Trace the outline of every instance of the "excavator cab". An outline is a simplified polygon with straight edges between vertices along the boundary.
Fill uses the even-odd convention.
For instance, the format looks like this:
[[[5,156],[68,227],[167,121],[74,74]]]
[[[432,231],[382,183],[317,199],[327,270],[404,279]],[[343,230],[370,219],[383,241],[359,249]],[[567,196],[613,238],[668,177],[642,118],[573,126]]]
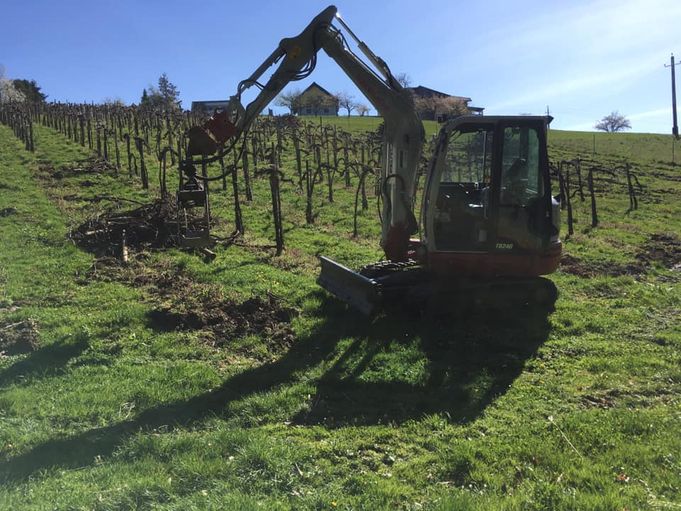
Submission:
[[[558,205],[551,196],[546,139],[546,130],[551,117],[517,116],[465,116],[452,121],[442,128],[431,164],[423,205],[423,243],[427,259],[426,264],[435,272],[453,275],[533,277],[550,273],[557,267],[560,254],[560,243],[558,239]]]

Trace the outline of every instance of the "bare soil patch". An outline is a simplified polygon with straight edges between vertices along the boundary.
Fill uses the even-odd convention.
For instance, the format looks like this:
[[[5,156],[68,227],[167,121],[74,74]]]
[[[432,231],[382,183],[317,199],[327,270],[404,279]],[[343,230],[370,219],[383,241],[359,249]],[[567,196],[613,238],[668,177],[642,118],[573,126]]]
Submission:
[[[60,180],[69,177],[73,177],[83,175],[103,173],[116,170],[115,166],[104,160],[96,157],[91,157],[84,159],[78,160],[68,165],[55,169],[51,163],[45,162],[39,163],[38,168],[39,172],[52,179]]]
[[[587,278],[598,276],[619,276],[628,275],[635,276],[644,274],[654,264],[658,264],[668,269],[681,270],[681,240],[674,235],[661,233],[657,233],[650,236],[648,240],[643,244],[636,255],[636,262],[626,265],[608,262],[587,261],[565,253],[561,259],[560,268],[562,272]]]
[[[603,262],[588,261],[566,254],[561,257],[560,268],[562,272],[587,278],[598,276],[617,276],[630,275],[634,276],[644,273],[645,269],[641,264],[633,264],[625,265]]]
[[[580,400],[583,407],[588,408],[596,408],[607,409],[619,406],[635,407],[638,408],[650,407],[661,404],[670,405],[678,403],[678,390],[673,387],[671,388],[650,388],[644,389],[634,392],[622,389],[611,389],[596,391],[593,393],[582,396]]]
[[[673,235],[664,233],[659,233],[652,235],[639,252],[636,257],[642,263],[649,266],[655,263],[669,269],[681,269],[681,239]]]
[[[149,265],[139,260],[124,266],[116,258],[104,258],[98,260],[82,280],[83,284],[91,280],[120,281],[144,290],[153,307],[147,316],[147,323],[150,328],[161,331],[199,332],[202,340],[214,347],[229,347],[231,341],[253,334],[263,336],[268,352],[272,355],[290,347],[295,338],[290,322],[297,313],[295,309],[285,306],[275,295],[255,296],[241,302],[228,298],[219,286],[195,281],[186,271],[169,263]],[[254,352],[236,347],[236,352],[253,357]]]
[[[27,319],[19,322],[12,322],[0,323],[0,355],[10,356],[28,353],[34,351],[38,348],[38,330],[35,321],[31,319]]]

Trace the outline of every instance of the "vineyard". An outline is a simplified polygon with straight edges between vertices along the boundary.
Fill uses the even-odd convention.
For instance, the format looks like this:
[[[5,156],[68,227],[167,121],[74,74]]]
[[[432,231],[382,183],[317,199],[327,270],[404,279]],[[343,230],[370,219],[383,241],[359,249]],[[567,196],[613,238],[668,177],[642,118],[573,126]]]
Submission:
[[[244,234],[240,187],[248,204],[254,199],[252,181],[265,176],[270,183],[272,212],[277,255],[281,254],[284,244],[280,191],[281,182],[292,184],[295,191],[305,196],[305,224],[314,224],[314,187],[324,187],[328,204],[334,204],[334,191],[339,182],[346,190],[354,188],[352,237],[358,237],[358,213],[369,209],[369,196],[380,197],[381,123],[372,131],[353,133],[332,124],[324,125],[291,117],[264,117],[238,141],[232,145],[229,157],[200,158],[202,181],[231,197],[233,208],[234,234]],[[142,214],[142,220],[151,220],[152,225],[135,225],[133,229],[153,230],[152,238],[163,236],[163,240],[145,240],[164,244],[170,232],[157,224],[179,214],[167,208],[175,199],[174,193],[182,178],[178,169],[168,178],[169,167],[176,166],[188,153],[190,128],[204,124],[206,118],[189,112],[160,113],[133,107],[49,104],[30,107],[5,107],[1,114],[0,121],[11,127],[29,152],[35,150],[33,123],[38,122],[59,132],[72,141],[86,147],[117,174],[124,172],[131,178],[137,178],[144,190],[150,190],[150,174],[157,170],[155,191],[164,207],[155,206],[150,218]],[[585,188],[589,196],[591,227],[598,227],[597,197],[608,189],[613,193],[626,193],[629,199],[628,213],[638,208],[637,194],[643,193],[643,187],[627,161],[610,162],[610,167],[578,158],[555,160],[552,170],[566,216],[568,235],[574,235],[573,198],[578,195],[581,202],[585,202]],[[92,245],[86,233],[104,233],[108,236],[100,244],[113,243],[108,228],[80,232],[80,242]],[[425,154],[433,154],[436,123],[430,122]],[[424,175],[427,160],[424,156],[419,174]],[[114,227],[115,235],[119,237],[124,229]],[[210,223],[210,212],[206,211],[205,222]],[[149,238],[149,232],[140,238]]]
[[[547,316],[512,312],[491,320],[484,309],[423,318],[420,314],[363,318],[315,286],[320,254],[354,268],[379,259],[381,122],[374,118],[261,117],[243,140],[221,158],[195,158],[197,170],[207,185],[209,207],[178,208],[179,163],[187,154],[187,131],[206,120],[188,113],[166,114],[109,105],[47,104],[28,108],[3,104],[0,114],[0,231],[3,235],[0,280],[0,507],[10,509],[239,509],[603,509],[676,508],[681,490],[681,331],[678,319],[681,306],[681,179],[668,136],[549,132],[554,194],[561,195],[565,249],[560,271],[551,277],[561,293],[554,312]],[[426,155],[431,152],[438,125],[426,122]],[[209,243],[183,243],[183,233],[201,237]]]

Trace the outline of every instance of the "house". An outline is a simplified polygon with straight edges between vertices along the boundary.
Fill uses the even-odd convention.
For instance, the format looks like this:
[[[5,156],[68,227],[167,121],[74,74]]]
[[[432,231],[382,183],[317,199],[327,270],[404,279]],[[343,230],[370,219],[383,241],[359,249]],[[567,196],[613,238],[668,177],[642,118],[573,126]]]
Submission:
[[[228,105],[229,101],[227,100],[214,100],[210,101],[193,101],[191,105],[191,113],[197,113],[202,115],[211,116],[217,109],[226,109]]]
[[[309,115],[320,116],[324,115],[337,116],[339,108],[339,102],[337,98],[315,82],[308,86],[297,98],[291,112],[295,115]]]
[[[436,120],[443,123],[449,117],[457,115],[452,113],[452,105],[461,104],[465,105],[465,111],[458,115],[464,114],[482,115],[485,108],[470,106],[471,98],[467,97],[450,95],[430,88],[419,85],[419,86],[406,88],[412,93],[417,111],[419,117],[423,120]],[[449,99],[450,104],[446,105]]]

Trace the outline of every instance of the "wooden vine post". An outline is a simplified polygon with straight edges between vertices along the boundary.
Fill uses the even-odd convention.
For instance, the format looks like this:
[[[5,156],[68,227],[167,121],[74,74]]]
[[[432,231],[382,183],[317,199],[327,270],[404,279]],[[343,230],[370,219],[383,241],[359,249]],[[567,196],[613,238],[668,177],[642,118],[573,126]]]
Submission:
[[[598,226],[598,219],[593,179],[593,173],[594,167],[590,167],[588,174],[588,188],[590,196],[591,204],[591,213],[592,219],[591,226],[595,228]]]
[[[232,186],[234,202],[235,224],[235,229],[239,234],[243,235],[245,231],[239,197],[238,180],[238,156],[235,148],[233,154],[233,168],[231,174]],[[221,159],[221,165],[224,173],[224,168],[222,158]]]
[[[144,189],[148,189],[149,185],[148,176],[145,162],[144,157],[144,150],[145,140],[140,137],[135,137],[136,148],[139,154],[140,166],[140,174],[142,185]]]
[[[569,237],[574,234],[573,221],[573,213],[571,200],[570,185],[570,168],[568,167],[566,172],[565,183],[565,187],[567,207],[567,214],[568,232]]]
[[[277,163],[277,154],[273,145],[271,157],[272,165],[270,169],[269,176],[272,199],[273,218],[275,229],[276,255],[278,256],[282,253],[284,246],[283,228],[281,210],[280,186],[279,175],[279,167]]]

